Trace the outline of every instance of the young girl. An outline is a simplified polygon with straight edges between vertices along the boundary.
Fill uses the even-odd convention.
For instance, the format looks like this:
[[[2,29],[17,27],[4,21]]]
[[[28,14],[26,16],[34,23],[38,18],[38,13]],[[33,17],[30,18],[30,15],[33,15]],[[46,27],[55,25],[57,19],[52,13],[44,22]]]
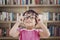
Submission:
[[[23,13],[23,17],[19,17],[21,18],[20,21],[17,21],[10,31],[9,35],[10,33],[10,36],[14,37],[18,37],[19,35],[19,40],[40,40],[40,37],[47,38],[50,36],[50,33],[46,26],[42,23],[38,16],[38,12],[37,14],[36,12],[32,10],[29,10]],[[23,27],[19,27],[19,25],[21,26]],[[26,28],[21,28],[24,27]]]

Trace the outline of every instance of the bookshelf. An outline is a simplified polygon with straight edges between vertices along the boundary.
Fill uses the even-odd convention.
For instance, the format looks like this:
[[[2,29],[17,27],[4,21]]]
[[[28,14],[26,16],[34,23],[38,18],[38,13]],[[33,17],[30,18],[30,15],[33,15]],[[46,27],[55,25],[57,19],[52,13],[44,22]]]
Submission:
[[[58,0],[58,5],[57,2],[56,2],[57,0],[54,1],[54,3],[52,2],[52,3],[49,3],[49,2],[45,3],[42,0],[40,4],[39,3],[37,3],[36,4],[34,2],[31,4],[28,3],[28,4],[23,4],[23,1],[22,4],[18,4],[16,3],[16,4],[12,4],[11,3],[9,4],[7,3],[7,4],[3,3],[0,2],[0,26],[3,29],[5,28],[9,29],[7,32],[11,29],[11,28],[17,20],[16,18],[19,18],[17,17],[17,14],[25,12],[26,10],[32,9],[32,10],[35,10],[37,13],[45,15],[44,17],[46,17],[46,15],[48,16],[48,18],[47,19],[44,19],[44,22],[46,25],[49,28],[50,31],[53,30],[53,28],[51,27],[51,25],[56,28],[54,29],[55,31],[53,31],[55,33],[55,35],[53,34],[54,35],[48,38],[41,38],[41,40],[59,40],[60,39],[60,35],[59,36],[56,36],[57,32],[55,32],[55,31],[57,31],[56,29],[57,26],[59,28],[60,26],[59,24],[60,24],[60,19],[59,19],[60,17],[58,18],[57,16],[57,18],[58,20],[55,20],[55,18],[54,17],[53,18],[51,16],[54,16],[55,14],[54,13],[57,13],[58,15],[60,15],[60,4],[59,4],[59,0]],[[5,21],[4,18],[1,20],[1,13],[3,13],[3,15],[5,15],[6,16],[6,14],[4,14],[4,13],[7,13],[7,14],[12,15],[10,13],[12,13],[13,15],[15,15],[14,17],[15,17],[14,19],[9,19],[8,18]],[[18,38],[13,38],[9,36],[1,36],[0,39],[2,39],[2,40],[18,40]],[[52,13],[54,15],[48,16],[48,14],[51,14]],[[49,19],[49,17],[53,19]],[[46,14],[48,12],[48,14]],[[59,33],[60,31],[58,31]],[[6,31],[4,32],[5,33]],[[7,35],[7,34],[4,34]],[[52,35],[52,33],[51,34]],[[11,0],[12,1],[12,0]],[[16,1],[17,1],[17,0]],[[49,0],[48,0],[49,1]],[[29,2],[29,1],[28,1]],[[43,3],[42,2],[43,2]],[[55,2],[56,2],[56,3]],[[46,14],[46,15],[45,14]],[[55,16],[56,17],[56,16]],[[50,27],[51,27],[51,28]],[[52,29],[51,28],[52,28]],[[60,29],[59,29],[60,30]],[[9,34],[8,35],[9,35]]]

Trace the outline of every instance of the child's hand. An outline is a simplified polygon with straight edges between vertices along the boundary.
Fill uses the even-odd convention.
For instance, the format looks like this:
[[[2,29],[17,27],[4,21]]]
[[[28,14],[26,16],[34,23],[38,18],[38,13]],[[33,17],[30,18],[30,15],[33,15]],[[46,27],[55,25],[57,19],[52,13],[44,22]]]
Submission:
[[[42,23],[42,21],[39,16],[38,16],[37,20],[38,24]]]
[[[21,14],[18,18],[18,20],[17,20],[20,24],[21,26],[23,23],[24,18]]]
[[[19,22],[22,23],[24,18],[23,16],[19,16],[18,19]]]
[[[40,26],[43,22],[42,21],[39,17],[38,15],[37,22],[36,28],[42,28]]]

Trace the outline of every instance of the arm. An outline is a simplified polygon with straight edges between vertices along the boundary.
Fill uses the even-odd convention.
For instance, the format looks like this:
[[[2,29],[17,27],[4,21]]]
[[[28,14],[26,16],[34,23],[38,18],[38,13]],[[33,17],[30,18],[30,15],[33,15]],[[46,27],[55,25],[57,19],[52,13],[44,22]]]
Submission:
[[[42,21],[38,19],[40,19],[38,16],[37,21],[38,22],[36,26],[38,27],[36,28],[41,28],[43,30],[39,32],[39,33],[42,38],[48,38],[50,35],[50,33],[46,25],[44,25]]]
[[[14,26],[12,28],[9,33],[9,35],[13,37],[17,37],[19,35],[19,31],[17,30],[20,23],[18,22],[16,22]]]
[[[47,27],[42,23],[41,22],[39,26],[41,27],[41,28],[43,32],[41,32],[39,33],[41,37],[46,38],[48,38],[50,35],[50,33]]]
[[[19,37],[17,36],[21,33],[17,30],[20,24],[21,26],[23,23],[23,18],[24,20],[23,16],[21,16],[17,19],[19,19],[12,28],[9,33],[10,36],[15,37]],[[22,24],[21,25],[21,23],[22,23]]]

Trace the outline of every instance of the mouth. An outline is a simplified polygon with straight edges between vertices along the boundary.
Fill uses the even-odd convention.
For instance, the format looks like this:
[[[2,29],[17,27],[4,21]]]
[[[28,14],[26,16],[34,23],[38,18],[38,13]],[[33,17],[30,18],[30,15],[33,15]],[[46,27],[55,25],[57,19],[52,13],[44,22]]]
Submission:
[[[25,22],[28,23],[33,23],[31,22]]]

